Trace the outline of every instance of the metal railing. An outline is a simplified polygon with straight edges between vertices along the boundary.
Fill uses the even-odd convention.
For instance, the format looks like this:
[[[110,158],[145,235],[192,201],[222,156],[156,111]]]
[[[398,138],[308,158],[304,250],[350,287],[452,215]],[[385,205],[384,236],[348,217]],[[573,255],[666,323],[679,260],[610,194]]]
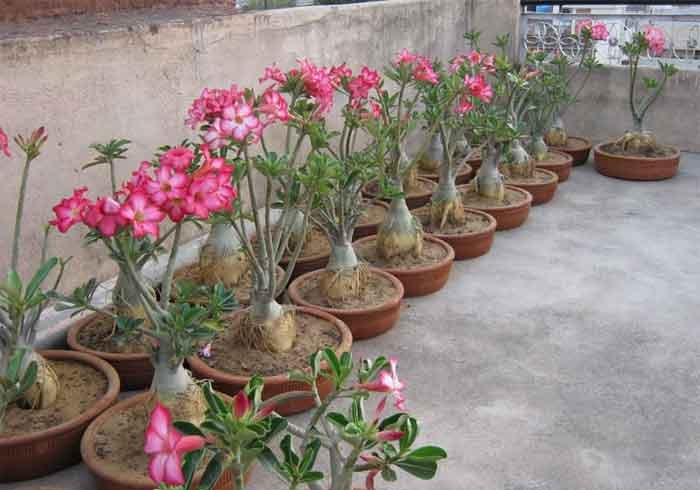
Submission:
[[[672,62],[681,70],[700,70],[700,3],[694,2],[648,2],[628,2],[624,4],[607,1],[587,1],[569,2],[521,0],[523,6],[552,6],[552,12],[523,12],[521,23],[521,45],[523,54],[528,50],[537,50],[574,59],[580,54],[583,45],[576,33],[576,27],[579,22],[590,19],[594,23],[603,22],[609,34],[607,41],[594,41],[594,47],[598,60],[605,65],[624,65],[628,62],[621,48],[634,34],[649,25],[662,29],[666,39],[664,52],[659,56],[653,56],[649,53],[641,59],[640,66],[657,66],[657,61]]]
[[[375,1],[381,1],[379,0],[236,0],[237,6],[242,9],[259,10],[294,7],[317,5],[335,5],[346,4],[363,3]]]

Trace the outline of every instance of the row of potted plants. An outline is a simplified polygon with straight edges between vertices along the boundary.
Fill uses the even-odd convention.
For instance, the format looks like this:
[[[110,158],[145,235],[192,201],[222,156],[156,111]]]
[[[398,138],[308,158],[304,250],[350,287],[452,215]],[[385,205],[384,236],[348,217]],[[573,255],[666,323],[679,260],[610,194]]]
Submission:
[[[29,172],[47,138],[43,129],[15,141],[25,156],[9,275],[0,288],[0,455],[3,480],[21,480],[47,474],[83,458],[102,488],[151,489],[156,483],[194,488],[243,488],[252,462],[261,461],[291,485],[350,490],[354,473],[365,474],[367,490],[373,488],[376,475],[393,482],[398,468],[420,478],[432,478],[445,451],[431,445],[413,450],[419,424],[405,411],[394,359],[381,358],[360,362],[353,382],[352,340],[377,336],[397,324],[402,297],[434,293],[446,284],[453,261],[477,257],[489,251],[496,231],[522,225],[532,205],[548,202],[582,150],[569,144],[560,115],[575,98],[569,61],[547,62],[544,53],[530,53],[522,65],[507,58],[508,36],[500,37],[494,56],[480,51],[478,33],[466,34],[471,49],[444,64],[403,49],[381,74],[366,65],[355,73],[344,64],[327,69],[304,59],[286,72],[274,65],[267,68],[255,88],[205,89],[189,108],[187,122],[199,139],[161,148],[123,183],[116,181],[116,165],[127,156],[128,140],[92,145],[96,158],[84,167],[105,167],[112,192],[92,200],[82,187],[56,205],[51,226],[64,234],[77,225],[85,229],[85,244],[103,247],[120,271],[108,306],[97,301],[98,282],[94,278],[69,293],[58,292],[66,261],[43,254],[37,272],[25,285],[17,273],[20,231]],[[71,351],[35,351],[32,346],[41,314],[50,305],[78,316],[67,334]],[[182,229],[192,225],[210,228],[195,264],[179,264]],[[605,34],[592,23],[579,29],[586,48],[575,68],[588,74],[596,65],[590,44]],[[394,394],[398,412],[383,419],[387,397],[379,400],[372,418],[365,415],[364,403],[371,392]],[[321,447],[329,451],[330,473],[326,486],[314,464]],[[314,409],[308,428],[294,427],[283,415]],[[144,267],[162,257],[166,271],[155,281],[148,280]],[[114,405],[120,388],[150,390]],[[329,411],[332,404],[346,398],[352,402],[348,413]],[[281,461],[270,448],[273,437],[283,432]],[[270,142],[273,127],[285,130],[281,144]],[[418,151],[410,158],[405,150],[408,140],[417,138]],[[328,115],[336,107],[342,124],[334,128]],[[0,145],[9,157],[8,139],[0,129]],[[634,145],[632,135],[613,144]],[[634,38],[639,47],[649,40],[643,35]],[[292,304],[280,301],[286,292]]]

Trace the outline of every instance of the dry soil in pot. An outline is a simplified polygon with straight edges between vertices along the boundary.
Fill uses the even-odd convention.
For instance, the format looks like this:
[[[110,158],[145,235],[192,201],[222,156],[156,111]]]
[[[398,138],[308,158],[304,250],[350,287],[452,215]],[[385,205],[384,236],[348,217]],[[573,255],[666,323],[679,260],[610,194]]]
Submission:
[[[532,205],[537,205],[546,203],[552,200],[556,192],[558,185],[558,175],[551,171],[541,168],[536,168],[533,177],[506,177],[506,183],[528,191],[532,196]]]
[[[364,200],[362,204],[360,217],[358,219],[354,232],[354,239],[358,239],[371,235],[376,234],[380,224],[384,221],[388,208],[388,204],[380,200]]]
[[[416,186],[409,189],[404,189],[406,199],[406,203],[409,209],[413,209],[424,205],[429,201],[432,194],[437,185],[438,184],[426,178],[418,177],[416,180]],[[379,190],[377,181],[372,181],[365,185],[363,192],[367,197],[374,198],[379,198]]]
[[[573,163],[573,159],[569,154],[552,149],[550,149],[547,154],[546,158],[544,160],[536,162],[536,166],[556,173],[559,178],[559,183],[566,181],[570,175]]]
[[[496,199],[484,197],[478,194],[467,186],[461,187],[463,203],[466,207],[475,209],[486,212],[495,218],[497,222],[497,230],[503,230],[515,228],[523,224],[527,219],[532,200],[532,196],[527,191],[511,186],[506,186],[504,200],[500,201]]]
[[[569,154],[573,160],[573,166],[579,166],[585,164],[587,161],[593,144],[587,139],[580,137],[568,136],[566,146],[551,146],[552,149]]]
[[[652,181],[668,179],[676,175],[680,160],[680,151],[670,146],[661,146],[655,151],[647,151],[638,153],[626,152],[613,142],[599,144],[594,151],[594,155],[597,171],[606,176],[628,180]]]

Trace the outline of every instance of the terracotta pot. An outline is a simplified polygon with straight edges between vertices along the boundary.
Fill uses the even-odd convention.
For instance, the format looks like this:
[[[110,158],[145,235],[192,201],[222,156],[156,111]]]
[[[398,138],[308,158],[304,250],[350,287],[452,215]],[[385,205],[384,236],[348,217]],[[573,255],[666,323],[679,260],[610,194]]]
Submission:
[[[99,314],[95,313],[86,316],[86,317],[77,321],[70,326],[67,336],[67,343],[72,350],[85,353],[90,354],[104,360],[114,367],[119,376],[121,387],[125,390],[134,390],[143,389],[149,387],[154,374],[154,370],[148,353],[111,353],[93,350],[80,344],[78,340],[80,331],[84,328],[88,327],[99,320]]]
[[[521,226],[527,219],[532,201],[532,195],[528,192],[515,186],[506,185],[507,188],[517,192],[523,194],[523,201],[508,206],[492,207],[485,206],[476,208],[470,204],[470,209],[476,209],[485,212],[495,218],[497,222],[497,231],[507,230]],[[466,190],[466,186],[461,186],[459,190]]]
[[[573,158],[566,153],[556,150],[550,149],[548,153],[552,153],[562,157],[560,161],[549,163],[546,159],[545,161],[536,163],[537,167],[552,171],[558,175],[560,184],[565,181],[570,177],[573,162]]]
[[[229,395],[234,395],[244,387],[249,381],[250,377],[228,373],[210,367],[196,356],[192,356],[187,359],[188,364],[194,376],[200,379],[211,379],[216,390]],[[310,386],[306,384],[289,380],[286,374],[263,377],[264,382],[263,399],[267,399],[283,393],[294,391],[310,391]],[[296,307],[298,311],[321,318],[333,324],[341,334],[341,342],[335,352],[339,355],[350,350],[353,338],[350,330],[342,321],[329,314],[314,308]],[[283,415],[289,415],[306,411],[314,407],[314,400],[310,397],[306,399],[299,399],[291,400],[277,406],[276,411]],[[319,377],[318,386],[322,398],[326,397],[332,388],[331,382],[323,377]],[[236,316],[245,314],[245,309],[235,313]]]
[[[551,146],[552,149],[569,154],[573,160],[572,166],[578,166],[583,165],[587,162],[592,146],[591,141],[585,138],[569,136],[567,146],[563,147],[557,146]]]
[[[455,255],[455,260],[463,260],[475,258],[484,255],[489,252],[494,240],[497,223],[495,218],[487,213],[478,210],[470,209],[464,209],[467,213],[480,216],[488,220],[489,222],[488,226],[482,230],[473,232],[458,234],[430,233],[428,234],[446,242],[453,248]],[[420,218],[419,213],[423,210],[429,209],[425,207],[419,209],[414,212]]]
[[[528,183],[517,179],[507,179],[508,183],[514,186],[528,191],[532,196],[532,205],[537,205],[546,203],[552,200],[556,192],[558,185],[558,175],[552,171],[541,168],[537,168],[535,171],[540,174],[549,177],[549,181],[542,183]]]
[[[80,440],[90,422],[112,405],[118,397],[120,386],[118,374],[107,362],[86,353],[60,350],[44,350],[39,353],[50,361],[75,361],[86,364],[102,372],[108,380],[107,391],[99,400],[78,417],[55,427],[44,431],[6,438],[0,437],[0,482],[31,480],[55,472],[80,461]]]
[[[353,235],[353,239],[357,239],[376,234],[383,220],[374,223],[369,223],[362,225],[356,226]],[[387,210],[389,209],[389,205],[385,202],[381,200],[376,199],[371,201],[371,204],[373,204],[381,206]]]
[[[395,296],[383,304],[374,307],[340,309],[321,306],[306,301],[301,294],[300,285],[314,276],[321,275],[325,271],[314,271],[299,277],[289,286],[288,291],[291,300],[294,304],[305,307],[318,309],[336,317],[345,323],[351,331],[354,340],[370,338],[377,336],[392,328],[399,319],[401,302],[404,295],[404,288],[401,282],[394,276],[377,268],[372,267],[368,270],[373,274],[379,275],[391,281],[396,290]]]
[[[471,154],[466,160],[467,164],[472,167],[473,171],[473,175],[476,175],[476,173],[479,169],[481,167],[482,159],[480,150],[474,150]]]
[[[650,181],[663,180],[671,178],[676,175],[679,166],[680,158],[680,152],[678,149],[671,147],[675,152],[671,155],[666,157],[652,158],[617,155],[607,152],[603,148],[612,142],[598,144],[594,150],[594,157],[597,171],[601,174],[607,176],[627,180]]]
[[[462,165],[457,173],[455,180],[456,185],[461,185],[469,183],[474,174],[474,171],[470,165],[466,163]],[[434,182],[439,183],[439,175],[437,172],[425,171],[418,168],[419,177],[428,179]]]
[[[290,278],[292,280],[306,273],[325,268],[329,259],[330,252],[323,253],[305,257],[299,257],[296,262]],[[286,270],[289,264],[289,259],[283,257],[279,264],[283,268]]]
[[[97,490],[151,490],[155,489],[155,483],[147,476],[135,477],[122,474],[116,474],[103,464],[96,454],[95,448],[97,435],[106,422],[117,414],[133,406],[143,402],[145,398],[149,397],[150,393],[143,393],[124,400],[115,405],[105,412],[91,424],[85,433],[80,446],[80,450],[84,462],[95,479],[97,484]],[[214,488],[218,490],[229,490],[234,487],[233,476],[230,471],[225,471]],[[252,468],[251,466],[245,476],[245,482],[249,480]]]
[[[418,177],[418,180],[430,184],[430,189],[429,191],[414,195],[407,195],[406,200],[407,207],[410,209],[414,209],[425,205],[430,201],[433,191],[437,184],[431,180],[422,177]],[[370,190],[372,185],[376,183],[376,181],[372,181],[365,185],[362,192],[366,197],[374,199],[381,199],[387,202],[391,201],[388,199],[384,199],[379,197],[375,190]]]
[[[382,270],[394,276],[403,284],[404,290],[404,297],[416,297],[428,295],[436,292],[443,288],[447,282],[455,256],[455,252],[449,244],[442,240],[430,235],[425,235],[424,240],[439,244],[447,251],[446,257],[441,261],[437,263],[408,269],[390,268],[379,268]],[[358,244],[376,240],[376,235],[355,241],[354,244]]]

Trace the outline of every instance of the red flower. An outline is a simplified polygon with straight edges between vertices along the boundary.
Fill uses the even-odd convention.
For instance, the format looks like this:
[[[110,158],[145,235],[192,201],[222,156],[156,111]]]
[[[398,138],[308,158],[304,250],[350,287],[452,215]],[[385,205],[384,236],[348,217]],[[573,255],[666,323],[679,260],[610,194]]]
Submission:
[[[287,78],[285,74],[274,64],[266,68],[263,77],[259,78],[259,84],[269,80],[280,84],[284,84],[287,82]]]
[[[181,466],[184,454],[201,449],[207,441],[201,436],[183,436],[173,427],[171,415],[167,408],[158,402],[152,413],[145,435],[144,452],[151,457],[148,470],[150,478],[157,484],[165,483],[167,485],[183,485],[185,481]]]
[[[92,228],[98,229],[103,236],[110,237],[117,233],[128,221],[120,215],[121,207],[120,203],[111,197],[100,197],[95,204],[90,203],[84,207],[82,219],[85,224]]]
[[[159,160],[162,166],[171,167],[177,170],[182,171],[186,170],[189,166],[194,158],[194,153],[189,148],[183,147],[177,147],[169,150],[161,156]]]
[[[357,385],[357,388],[372,392],[385,393],[393,395],[395,402],[395,407],[400,410],[404,410],[404,404],[405,398],[402,392],[406,385],[398,379],[396,367],[398,362],[395,358],[390,358],[390,372],[385,370],[379,373],[377,380],[370,382]]]
[[[490,103],[493,97],[493,90],[482,75],[478,75],[474,77],[466,76],[464,81],[465,85],[469,90],[472,96],[486,103]]]
[[[418,58],[417,54],[410,53],[405,47],[395,56],[394,63],[397,66],[404,64],[411,64],[415,62]]]
[[[430,83],[434,85],[439,83],[439,79],[438,74],[434,72],[432,64],[427,58],[423,58],[421,57],[418,61],[418,63],[414,70],[414,76],[417,81],[422,81]]]
[[[74,225],[83,221],[82,217],[85,209],[91,202],[83,196],[87,191],[87,187],[82,187],[74,190],[72,197],[62,199],[59,204],[53,207],[56,218],[49,223],[57,228],[61,233],[65,233]]]
[[[150,180],[145,183],[144,188],[146,192],[154,203],[160,206],[164,205],[167,201],[171,200],[184,198],[189,181],[188,176],[181,172],[174,171],[173,167],[163,166],[155,170],[155,179]]]
[[[9,150],[9,141],[8,137],[1,127],[0,130],[0,149],[7,157],[11,157],[11,153]]]
[[[156,206],[150,202],[147,196],[140,192],[135,192],[129,196],[128,200],[122,207],[120,215],[132,225],[134,237],[140,238],[146,235],[150,235],[156,238],[159,236],[159,224],[165,217],[165,213]]]

